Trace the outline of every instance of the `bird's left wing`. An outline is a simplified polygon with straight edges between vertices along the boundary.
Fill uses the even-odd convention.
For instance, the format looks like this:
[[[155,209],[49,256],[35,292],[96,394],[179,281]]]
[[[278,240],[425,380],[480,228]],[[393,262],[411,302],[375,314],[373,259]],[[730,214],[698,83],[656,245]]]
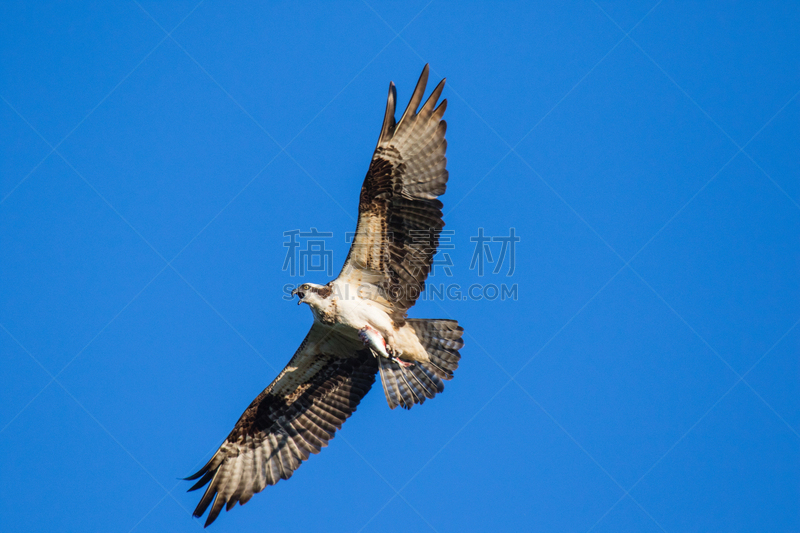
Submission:
[[[440,196],[445,193],[448,176],[446,168],[446,123],[442,118],[447,106],[447,100],[438,101],[445,86],[442,79],[420,109],[430,70],[427,64],[423,70],[409,103],[399,122],[395,122],[396,91],[391,83],[385,114],[378,143],[361,189],[357,227],[349,253],[337,281],[355,287],[360,297],[370,299],[382,305],[392,316],[396,325],[402,325],[407,310],[413,305],[424,289],[426,279],[431,270],[443,225]]]
[[[212,505],[205,526],[211,525],[225,505],[228,511],[238,502],[243,505],[256,493],[282,479],[288,479],[311,453],[319,453],[351,414],[374,383],[377,366],[376,360],[361,344],[343,337],[329,328],[315,323],[299,348],[284,370],[247,408],[225,441],[207,464],[187,480],[200,479],[189,491],[209,485],[193,514],[199,518]]]

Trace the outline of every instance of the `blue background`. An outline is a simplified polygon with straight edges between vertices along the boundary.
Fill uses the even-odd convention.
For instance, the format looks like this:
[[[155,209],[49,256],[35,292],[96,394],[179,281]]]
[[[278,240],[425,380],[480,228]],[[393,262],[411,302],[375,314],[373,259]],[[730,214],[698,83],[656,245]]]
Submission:
[[[389,410],[378,386],[324,452],[310,459],[295,475],[219,518],[213,530],[344,531],[800,531],[800,240],[800,32],[800,7],[794,2],[561,2],[518,4],[370,0],[336,4],[248,6],[187,2],[3,3],[1,9],[0,308],[0,528],[4,531],[197,531],[203,523],[189,516],[200,496],[180,480],[207,461],[243,410],[287,362],[312,323],[308,310],[283,300],[283,285],[302,281],[284,270],[284,230],[330,230],[335,273],[348,251],[343,234],[354,229],[358,192],[381,125],[388,83],[394,79],[403,107],[425,62],[430,62],[432,83],[447,76],[449,188],[443,200],[452,243],[453,278],[437,270],[433,284],[518,284],[518,300],[454,299],[420,301],[411,316],[457,318],[466,329],[462,364],[443,395],[409,412]],[[519,234],[514,269],[479,276],[469,265],[479,227],[491,236]],[[326,283],[325,273],[310,273],[303,280]]]

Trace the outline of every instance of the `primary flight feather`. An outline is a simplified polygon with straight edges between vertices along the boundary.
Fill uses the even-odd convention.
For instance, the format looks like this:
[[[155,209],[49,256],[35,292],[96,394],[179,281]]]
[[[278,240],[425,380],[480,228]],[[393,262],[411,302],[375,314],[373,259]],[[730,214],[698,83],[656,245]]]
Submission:
[[[246,502],[265,487],[292,476],[301,463],[327,445],[379,376],[390,409],[399,406],[407,409],[443,391],[443,380],[450,380],[459,363],[463,329],[453,320],[407,318],[407,312],[423,291],[443,226],[440,197],[447,185],[445,124],[446,99],[437,105],[445,84],[442,79],[420,109],[430,71],[426,64],[402,118],[395,120],[396,92],[392,82],[379,139],[360,193],[358,222],[352,245],[339,277],[325,285],[302,284],[291,293],[310,306],[315,323],[286,367],[244,412],[223,444],[204,467],[187,479],[197,481],[190,491],[207,486],[193,516],[200,517],[210,508],[205,525],[211,524],[221,511]]]

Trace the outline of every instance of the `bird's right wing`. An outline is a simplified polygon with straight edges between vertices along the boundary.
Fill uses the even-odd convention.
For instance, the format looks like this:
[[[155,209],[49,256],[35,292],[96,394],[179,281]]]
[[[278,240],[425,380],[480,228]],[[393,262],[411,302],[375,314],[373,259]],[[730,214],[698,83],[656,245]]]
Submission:
[[[376,359],[358,342],[347,339],[329,328],[315,323],[291,360],[279,375],[246,409],[225,441],[207,464],[187,480],[200,479],[189,491],[208,485],[193,515],[199,517],[212,505],[205,526],[211,525],[225,505],[228,511],[238,502],[242,505],[267,486],[289,478],[304,460],[324,447],[351,414],[374,383],[377,366]]]

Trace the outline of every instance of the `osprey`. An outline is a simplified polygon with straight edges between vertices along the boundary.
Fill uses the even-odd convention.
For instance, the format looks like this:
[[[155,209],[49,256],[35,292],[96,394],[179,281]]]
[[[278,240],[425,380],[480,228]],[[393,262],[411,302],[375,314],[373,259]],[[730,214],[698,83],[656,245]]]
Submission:
[[[283,371],[246,409],[223,444],[204,467],[186,480],[199,479],[190,492],[208,485],[193,514],[199,518],[211,506],[205,525],[213,523],[224,505],[229,511],[237,502],[241,505],[268,486],[289,478],[302,462],[325,447],[372,386],[378,372],[389,407],[409,408],[443,391],[443,380],[450,380],[459,363],[463,329],[453,320],[408,319],[406,314],[424,288],[443,226],[440,197],[445,193],[447,182],[445,124],[446,99],[437,106],[445,81],[440,82],[420,109],[430,68],[426,64],[400,122],[395,121],[396,90],[392,82],[378,143],[361,189],[356,233],[340,276],[325,285],[304,283],[291,292],[311,308],[315,323]]]

